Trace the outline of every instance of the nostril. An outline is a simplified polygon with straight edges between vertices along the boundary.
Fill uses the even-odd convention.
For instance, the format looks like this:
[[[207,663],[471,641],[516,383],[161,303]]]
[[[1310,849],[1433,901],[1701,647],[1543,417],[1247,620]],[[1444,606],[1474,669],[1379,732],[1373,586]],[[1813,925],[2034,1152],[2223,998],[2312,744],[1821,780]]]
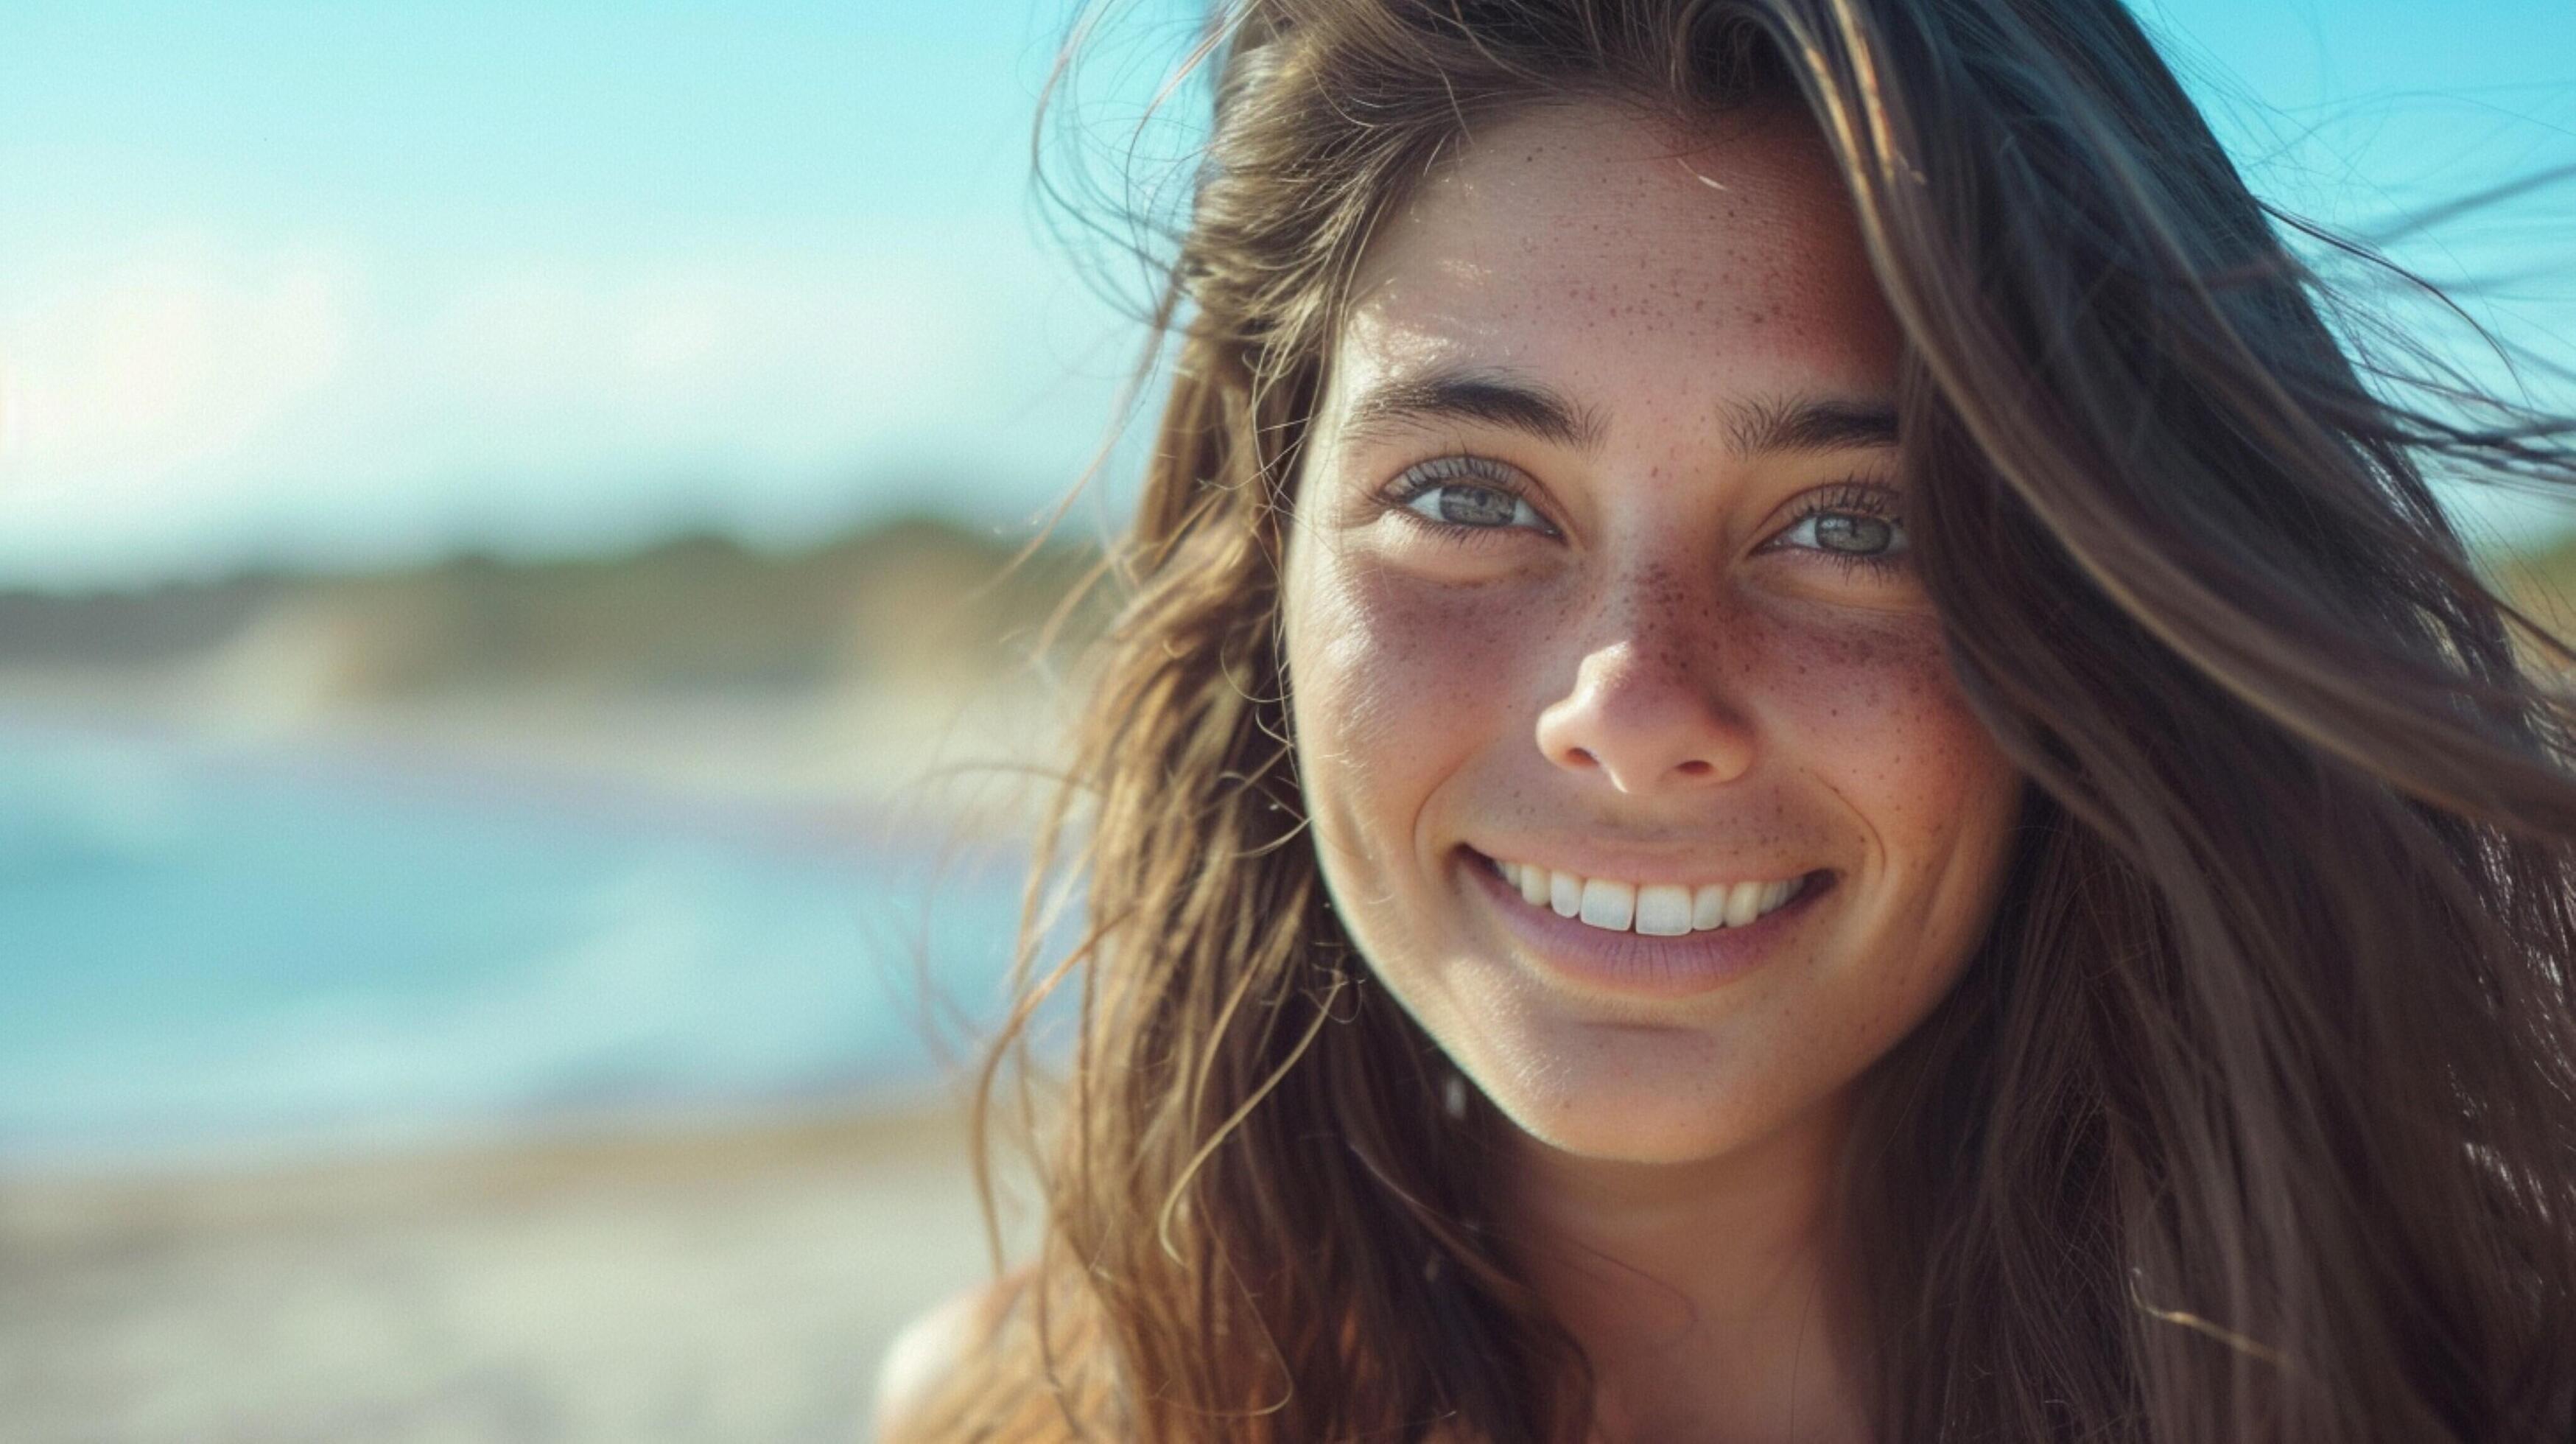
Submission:
[[[1576,763],[1586,765],[1597,765],[1597,758],[1586,749],[1578,747],[1570,749],[1569,756],[1570,760]]]
[[[1704,760],[1692,759],[1679,764],[1678,770],[1683,776],[1698,777],[1706,775],[1712,771],[1711,764]]]

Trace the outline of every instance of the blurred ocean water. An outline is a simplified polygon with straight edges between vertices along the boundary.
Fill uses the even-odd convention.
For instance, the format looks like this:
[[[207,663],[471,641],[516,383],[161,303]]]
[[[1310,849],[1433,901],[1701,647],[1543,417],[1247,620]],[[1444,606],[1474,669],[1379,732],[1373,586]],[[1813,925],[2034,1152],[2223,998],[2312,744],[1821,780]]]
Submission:
[[[367,1150],[573,1124],[777,1108],[920,1085],[935,1075],[920,979],[975,1014],[1004,974],[1018,905],[1017,860],[946,851],[937,836],[895,837],[867,819],[734,808],[608,792],[427,759],[240,747],[158,730],[0,719],[0,1168],[125,1165]]]

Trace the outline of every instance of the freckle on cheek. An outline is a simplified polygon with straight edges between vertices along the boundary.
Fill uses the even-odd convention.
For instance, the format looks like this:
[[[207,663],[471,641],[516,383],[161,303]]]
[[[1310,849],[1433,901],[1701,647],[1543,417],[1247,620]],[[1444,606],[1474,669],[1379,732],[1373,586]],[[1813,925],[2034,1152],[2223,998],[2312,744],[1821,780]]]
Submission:
[[[1335,603],[1315,618],[1327,638],[1311,661],[1311,702],[1336,714],[1328,724],[1346,752],[1344,764],[1366,771],[1383,764],[1401,765],[1407,747],[1436,746],[1434,721],[1472,726],[1516,656],[1528,647],[1532,606],[1502,594],[1483,595],[1362,572],[1330,588]]]

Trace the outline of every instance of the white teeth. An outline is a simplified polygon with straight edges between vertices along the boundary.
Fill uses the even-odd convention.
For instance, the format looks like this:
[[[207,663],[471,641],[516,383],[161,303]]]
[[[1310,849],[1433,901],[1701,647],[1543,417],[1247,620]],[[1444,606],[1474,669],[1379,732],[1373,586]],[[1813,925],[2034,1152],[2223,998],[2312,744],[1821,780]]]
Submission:
[[[1624,931],[1629,928],[1635,912],[1636,890],[1628,884],[1597,878],[1586,880],[1582,886],[1579,915],[1586,924],[1614,931]]]
[[[1497,861],[1496,870],[1531,906],[1545,906],[1560,914],[1609,931],[1633,931],[1647,936],[1681,936],[1691,932],[1744,926],[1799,896],[1803,878],[1706,884],[1694,888],[1671,884],[1636,885],[1606,878],[1591,878],[1523,863]]]
[[[1684,936],[1691,930],[1692,896],[1690,889],[1675,885],[1649,885],[1636,890],[1634,929],[1641,934],[1663,936]]]

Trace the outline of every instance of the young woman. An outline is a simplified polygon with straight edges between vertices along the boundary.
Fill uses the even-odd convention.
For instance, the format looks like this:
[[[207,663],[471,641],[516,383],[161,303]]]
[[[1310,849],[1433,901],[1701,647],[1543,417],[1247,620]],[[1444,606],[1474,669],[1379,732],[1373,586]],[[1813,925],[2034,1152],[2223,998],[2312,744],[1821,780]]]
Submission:
[[[1088,938],[1042,985],[1079,990],[1079,1037],[1054,1096],[1041,1256],[916,1330],[889,1372],[887,1438],[1181,1440],[2483,1440],[2576,1438],[2576,797],[2564,707],[2513,641],[2565,658],[2484,585],[2425,484],[2434,469],[2568,479],[2567,428],[2458,391],[2415,403],[2340,346],[2318,288],[2116,0],[1253,0],[1221,17],[1214,127],[1167,303],[1178,362],[1065,824],[1086,889]]]

